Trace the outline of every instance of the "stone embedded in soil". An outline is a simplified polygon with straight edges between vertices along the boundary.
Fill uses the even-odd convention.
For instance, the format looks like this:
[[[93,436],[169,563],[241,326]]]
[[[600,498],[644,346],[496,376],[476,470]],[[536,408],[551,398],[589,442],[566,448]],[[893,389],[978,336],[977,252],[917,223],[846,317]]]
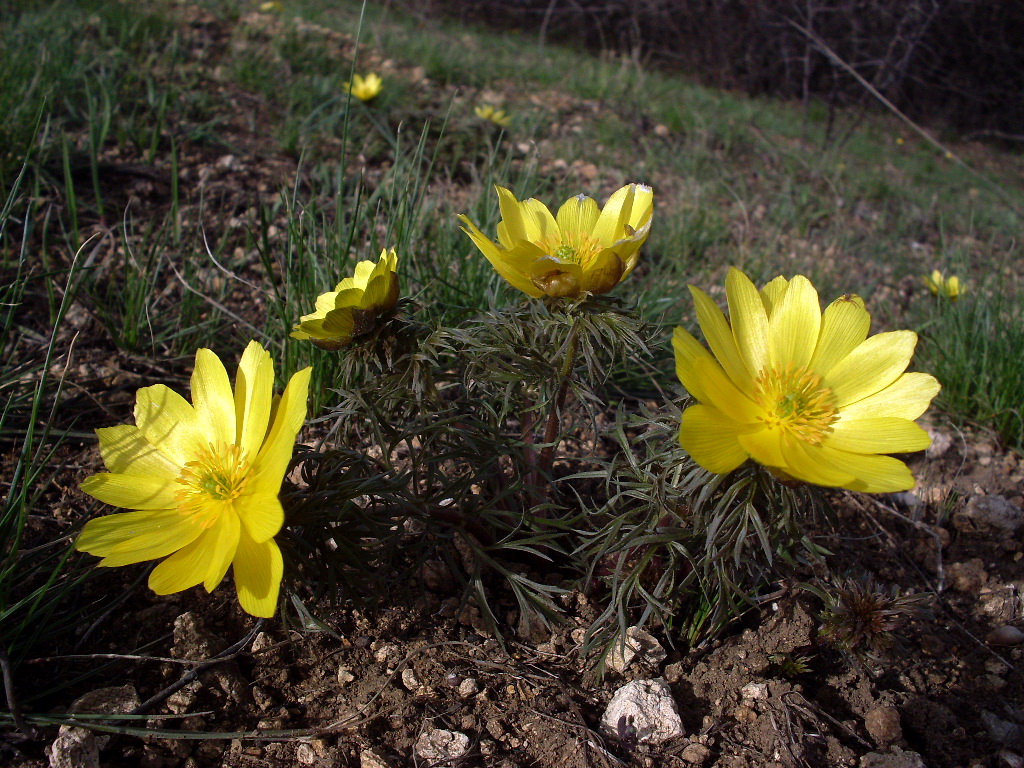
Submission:
[[[953,515],[953,526],[962,532],[996,532],[1011,536],[1016,535],[1024,526],[1024,511],[1003,496],[997,495],[979,496],[972,496],[963,509]]]
[[[953,589],[964,594],[976,594],[985,584],[988,580],[988,574],[984,567],[984,561],[980,558],[973,558],[966,561],[953,563],[947,567],[947,576]]]
[[[865,715],[865,727],[868,733],[878,746],[885,747],[901,740],[903,736],[898,708],[891,706],[880,706],[872,709]]]
[[[46,750],[51,768],[100,768],[99,753],[109,741],[109,736],[99,734],[86,729],[70,726],[61,726],[57,738]],[[69,708],[69,713],[88,714],[128,714],[140,705],[140,700],[134,686],[129,684],[124,686],[107,687],[92,691],[75,700]]]
[[[610,737],[622,740],[633,738],[638,742],[656,744],[685,735],[676,704],[669,687],[662,678],[646,680],[635,680],[617,690],[608,706],[601,720],[601,730]]]
[[[468,698],[476,695],[479,691],[479,684],[475,678],[466,678],[459,683],[458,693],[461,698]]]
[[[991,645],[1004,646],[1013,646],[1020,645],[1024,640],[1024,632],[1018,628],[1011,625],[1004,625],[993,630],[986,635],[986,642]]]
[[[634,661],[645,664],[654,665],[660,664],[667,657],[667,653],[659,641],[650,634],[636,626],[627,628],[624,642],[620,641],[610,653],[607,659],[607,667],[620,674]]]
[[[983,710],[981,714],[981,720],[993,741],[1013,749],[1024,749],[1024,728],[1019,724],[1005,720],[989,711]]]
[[[470,738],[464,733],[440,729],[423,732],[414,745],[414,752],[420,759],[442,764],[460,758],[469,750]]]
[[[389,762],[372,749],[367,749],[360,752],[360,768],[392,768]]]
[[[903,750],[894,746],[890,752],[873,752],[861,756],[859,764],[860,768],[926,768],[921,755],[915,752]]]

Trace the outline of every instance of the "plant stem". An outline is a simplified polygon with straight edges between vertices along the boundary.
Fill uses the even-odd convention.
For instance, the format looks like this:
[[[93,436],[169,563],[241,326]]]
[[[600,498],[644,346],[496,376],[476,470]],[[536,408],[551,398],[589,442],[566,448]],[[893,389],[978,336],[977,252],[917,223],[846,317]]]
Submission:
[[[558,435],[562,412],[567,394],[574,366],[577,349],[577,322],[574,316],[566,343],[566,351],[560,374],[558,387],[555,397],[552,402],[542,441],[546,444],[541,452],[537,467],[539,481],[541,475],[549,475],[553,463],[554,455],[555,441]]]

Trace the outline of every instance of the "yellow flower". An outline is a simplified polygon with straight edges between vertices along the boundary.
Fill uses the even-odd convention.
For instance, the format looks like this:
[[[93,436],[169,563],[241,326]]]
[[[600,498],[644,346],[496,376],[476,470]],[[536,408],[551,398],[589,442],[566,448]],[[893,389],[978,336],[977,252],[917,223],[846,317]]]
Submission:
[[[616,191],[600,211],[594,199],[581,195],[571,198],[562,205],[555,218],[544,204],[534,199],[518,201],[509,189],[496,187],[502,219],[497,228],[499,243],[492,242],[463,214],[458,218],[466,225],[463,229],[499,274],[514,287],[534,298],[543,296],[575,298],[584,293],[603,294],[611,290],[633,270],[639,258],[639,250],[649,233],[653,212],[653,193],[651,187],[641,184],[629,184]]]
[[[258,9],[262,12],[269,13],[279,13],[283,12],[283,7],[282,3],[275,0],[270,0],[270,1],[261,3]]]
[[[947,279],[940,270],[934,270],[930,276],[924,276],[924,282],[929,291],[934,295],[945,297],[952,301],[957,301],[965,289],[957,276],[952,276]]]
[[[503,110],[496,110],[492,105],[479,105],[474,108],[476,116],[501,127],[507,127],[511,121],[511,117]]]
[[[685,409],[678,441],[697,463],[714,473],[727,473],[751,458],[780,475],[816,484],[869,492],[893,492],[912,488],[915,481],[905,463],[884,454],[919,451],[931,444],[928,434],[914,423],[940,389],[937,379],[925,373],[905,373],[918,338],[912,331],[895,331],[868,337],[870,318],[860,297],[846,294],[821,312],[815,287],[803,276],[774,278],[760,293],[743,273],[731,268],[726,281],[729,320],[706,294],[691,286],[697,317],[713,355],[682,328],[676,328],[673,339],[677,376],[698,404]]]
[[[270,354],[253,340],[242,353],[233,393],[225,367],[210,349],[198,349],[192,380],[192,404],[163,384],[138,390],[134,424],[97,429],[102,457],[108,472],[94,475],[82,482],[82,490],[102,502],[133,510],[88,521],[75,545],[77,549],[102,557],[99,566],[113,567],[166,557],[150,574],[149,587],[161,596],[203,584],[209,593],[219,585],[231,565],[240,606],[253,616],[270,617],[275,611],[283,567],[281,553],[273,538],[283,525],[284,513],[278,496],[297,433],[305,421],[310,367],[293,375],[280,399],[273,398],[274,366]]]
[[[365,78],[358,74],[353,75],[352,82],[341,85],[345,92],[364,102],[370,101],[380,93],[383,87],[383,80],[375,73],[368,73]]]
[[[367,260],[357,262],[353,277],[345,278],[330,292],[322,294],[316,299],[316,312],[301,317],[299,325],[294,327],[291,337],[302,340],[308,339],[317,346],[329,350],[337,350],[349,345],[355,337],[373,331],[377,317],[393,308],[399,299],[399,283],[397,273],[397,256],[395,251],[384,249],[377,263]]]

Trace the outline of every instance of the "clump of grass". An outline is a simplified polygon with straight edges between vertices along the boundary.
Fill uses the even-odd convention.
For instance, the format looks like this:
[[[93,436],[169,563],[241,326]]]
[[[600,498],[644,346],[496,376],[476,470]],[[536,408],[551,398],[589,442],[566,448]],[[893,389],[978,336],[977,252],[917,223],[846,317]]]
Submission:
[[[930,302],[929,317],[921,329],[919,364],[938,378],[943,386],[936,403],[959,425],[972,424],[993,430],[1004,446],[1024,452],[1024,411],[1020,391],[1024,375],[1024,306],[1010,283],[997,286],[986,284],[970,286],[965,295],[954,303],[942,295],[923,299]]]

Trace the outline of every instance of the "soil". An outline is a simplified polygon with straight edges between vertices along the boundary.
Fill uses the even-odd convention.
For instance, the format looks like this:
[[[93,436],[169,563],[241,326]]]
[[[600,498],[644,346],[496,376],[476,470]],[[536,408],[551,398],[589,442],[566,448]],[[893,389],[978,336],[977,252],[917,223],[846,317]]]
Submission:
[[[276,620],[259,622],[241,612],[226,586],[209,595],[199,589],[163,598],[135,588],[117,610],[92,626],[78,651],[91,659],[47,656],[21,665],[15,686],[22,694],[57,679],[69,685],[45,704],[52,711],[126,711],[171,687],[202,660],[201,674],[151,707],[146,725],[154,736],[98,735],[47,728],[33,741],[11,730],[0,737],[0,761],[11,766],[86,766],[97,749],[103,766],[158,768],[441,765],[558,768],[590,766],[780,766],[991,767],[1024,765],[1024,643],[1008,627],[1023,627],[1024,546],[1015,523],[975,513],[980,499],[1001,499],[1024,519],[1024,462],[1015,454],[1001,451],[983,434],[957,433],[937,423],[930,455],[910,460],[919,484],[914,492],[879,498],[834,494],[835,523],[812,532],[831,553],[817,571],[872,575],[879,586],[931,597],[928,612],[915,614],[897,630],[900,642],[880,658],[844,653],[823,640],[822,601],[794,581],[786,582],[714,640],[693,648],[661,629],[647,627],[668,653],[664,659],[641,652],[623,671],[596,675],[596,656],[580,653],[582,635],[596,615],[595,596],[571,589],[561,600],[565,622],[518,637],[513,596],[497,594],[501,639],[484,623],[439,561],[368,608],[349,602],[322,612],[302,625]],[[239,212],[211,226],[243,229],[254,193],[272,198],[279,182],[294,177],[296,164],[251,130],[267,104],[224,83],[213,84],[235,118],[219,128],[232,152],[183,145],[178,158],[180,182],[197,185],[181,212],[183,227],[200,223],[199,189],[222,210]],[[163,365],[112,350],[94,307],[75,307],[65,326],[66,342],[78,334],[67,387],[80,430],[122,422],[135,389],[159,376],[170,385],[185,369],[174,360]],[[644,743],[627,723],[602,731],[601,717],[616,690],[629,681],[656,678],[669,684],[685,734],[659,744]],[[54,513],[33,522],[36,537],[50,539],[82,518],[87,505],[76,483],[99,464],[94,445],[66,443],[53,462],[62,469],[45,504]],[[111,189],[157,216],[168,204],[159,160],[152,173],[107,177]],[[444,760],[414,746],[437,728],[466,735],[469,743],[461,757]],[[198,50],[231,37],[202,11],[182,4]],[[95,576],[82,599],[127,591],[139,574],[124,568]],[[115,239],[101,239],[96,263],[122,258]],[[47,317],[25,321],[44,340]],[[133,161],[110,148],[111,169]],[[241,292],[224,303],[241,311],[248,297]],[[103,701],[71,703],[84,694],[110,688],[92,697]],[[179,285],[168,288],[168,303],[182,294]]]

